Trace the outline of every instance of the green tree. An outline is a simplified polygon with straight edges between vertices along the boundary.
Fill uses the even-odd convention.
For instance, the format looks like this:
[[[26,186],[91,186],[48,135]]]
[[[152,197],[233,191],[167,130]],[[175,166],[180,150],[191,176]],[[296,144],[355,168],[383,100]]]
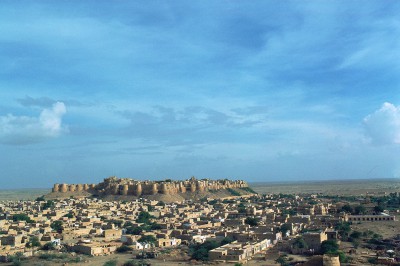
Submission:
[[[26,244],[26,247],[40,247],[41,245],[41,244],[38,237],[36,236],[32,236]]]
[[[43,205],[42,209],[44,210],[52,208],[54,208],[55,204],[55,202],[51,200],[47,200],[47,202]]]
[[[123,228],[127,228],[135,225],[130,221],[128,221],[124,223]]]
[[[150,224],[151,223],[150,219],[155,218],[147,212],[145,211],[141,211],[139,214],[137,219],[136,220],[137,224],[138,223]]]
[[[358,215],[364,214],[366,213],[366,209],[363,205],[359,205],[354,208],[354,213]]]
[[[158,230],[162,229],[162,226],[161,225],[156,223],[152,223],[150,227],[150,230]]]
[[[384,207],[382,205],[378,205],[374,207],[374,212],[376,213],[380,213],[384,211]]]
[[[123,221],[121,220],[117,220],[113,219],[109,221],[111,223],[118,227],[122,227]]]
[[[190,249],[191,251],[191,258],[194,259],[199,260],[206,261],[208,260],[209,250],[211,250],[216,248],[219,246],[217,242],[216,241],[212,241],[208,240],[201,244],[192,245]]]
[[[155,243],[157,241],[156,238],[152,235],[145,235],[141,237],[138,241],[140,243]]]
[[[245,219],[245,223],[251,226],[257,226],[258,224],[257,219],[252,217],[248,217]]]
[[[230,243],[234,241],[233,239],[229,237],[224,237],[226,238],[222,239],[221,244],[220,242],[221,246],[222,246]]]
[[[143,230],[141,227],[137,227],[132,226],[125,228],[127,229],[126,233],[129,234],[136,235],[140,235],[143,231]]]
[[[70,219],[74,217],[75,216],[71,213],[68,213],[66,214],[62,217],[66,217]]]
[[[162,201],[160,201],[155,205],[160,206],[165,206],[165,203]]]
[[[297,237],[293,243],[293,246],[298,248],[301,249],[308,249],[308,246],[304,239],[301,237]]]
[[[34,221],[30,219],[31,218],[27,215],[23,213],[19,213],[21,214],[14,214],[12,218],[14,222],[21,221],[26,221],[28,223],[33,223]]]
[[[45,201],[45,199],[43,195],[41,196],[36,198],[35,201],[41,202],[39,201]]]
[[[339,247],[338,243],[334,240],[326,240],[321,243],[321,251],[323,254],[327,254],[327,253],[331,254],[334,253],[338,251]]]
[[[281,225],[280,230],[282,232],[282,236],[286,236],[287,232],[291,232],[292,228],[291,224],[289,224],[285,223]]]
[[[351,224],[347,222],[343,222],[341,223],[340,223],[335,226],[336,230],[338,230],[339,235],[341,236],[343,240],[346,240],[351,230],[350,225]]]
[[[353,209],[349,204],[347,204],[345,205],[340,209],[344,212],[349,213],[353,213]]]
[[[63,229],[63,222],[58,220],[53,222],[52,222],[50,226],[51,228],[59,233],[61,233]]]

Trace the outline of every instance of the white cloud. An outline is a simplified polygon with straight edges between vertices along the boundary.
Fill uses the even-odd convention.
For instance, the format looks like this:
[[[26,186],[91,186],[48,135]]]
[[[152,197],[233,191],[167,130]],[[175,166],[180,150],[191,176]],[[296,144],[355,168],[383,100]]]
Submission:
[[[364,123],[367,135],[371,138],[372,143],[379,144],[400,144],[400,106],[396,106],[390,103],[385,102],[380,109],[371,114],[364,118]]]
[[[19,145],[22,145],[40,142],[50,138],[56,137],[66,130],[62,125],[62,117],[67,112],[66,107],[63,102],[55,102],[51,109],[45,109],[41,112],[39,117],[17,116],[10,114],[0,117],[0,143]]]

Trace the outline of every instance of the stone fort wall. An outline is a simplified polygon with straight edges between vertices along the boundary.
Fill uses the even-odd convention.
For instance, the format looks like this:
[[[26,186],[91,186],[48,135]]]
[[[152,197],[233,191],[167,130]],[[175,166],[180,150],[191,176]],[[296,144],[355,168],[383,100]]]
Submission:
[[[217,190],[231,188],[239,188],[248,187],[248,184],[242,180],[237,180],[233,181],[225,179],[223,180],[207,180],[209,179],[198,180],[194,178],[182,181],[139,181],[125,178],[121,179],[114,177],[104,179],[103,183],[95,184],[55,184],[53,187],[52,192],[60,192],[62,193],[86,191],[92,193],[111,195],[132,195],[136,196],[145,195],[182,193],[199,191],[200,192],[212,190]]]

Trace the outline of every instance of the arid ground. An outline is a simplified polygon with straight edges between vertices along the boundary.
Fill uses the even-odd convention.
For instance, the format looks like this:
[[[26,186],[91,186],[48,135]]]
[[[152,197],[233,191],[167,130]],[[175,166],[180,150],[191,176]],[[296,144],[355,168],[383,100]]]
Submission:
[[[278,183],[266,182],[248,183],[256,192],[263,194],[280,193],[286,194],[313,193],[320,193],[328,195],[362,195],[369,194],[382,195],[385,193],[398,192],[400,189],[400,179],[373,179],[369,180],[359,180],[315,181],[282,182]]]

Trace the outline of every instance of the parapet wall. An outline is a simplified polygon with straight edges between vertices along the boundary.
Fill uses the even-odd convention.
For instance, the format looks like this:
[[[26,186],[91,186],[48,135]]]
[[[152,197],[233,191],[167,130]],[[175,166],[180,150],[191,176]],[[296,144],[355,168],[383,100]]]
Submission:
[[[104,179],[104,181],[98,184],[54,184],[52,191],[55,192],[61,192],[61,193],[85,191],[92,193],[115,195],[133,195],[135,196],[161,194],[173,194],[199,191],[200,192],[212,190],[217,190],[231,188],[239,188],[248,187],[248,184],[242,180],[237,180],[233,181],[225,179],[223,180],[210,180],[206,179],[198,180],[194,178],[182,181],[141,181],[125,178],[121,179],[114,177]]]

